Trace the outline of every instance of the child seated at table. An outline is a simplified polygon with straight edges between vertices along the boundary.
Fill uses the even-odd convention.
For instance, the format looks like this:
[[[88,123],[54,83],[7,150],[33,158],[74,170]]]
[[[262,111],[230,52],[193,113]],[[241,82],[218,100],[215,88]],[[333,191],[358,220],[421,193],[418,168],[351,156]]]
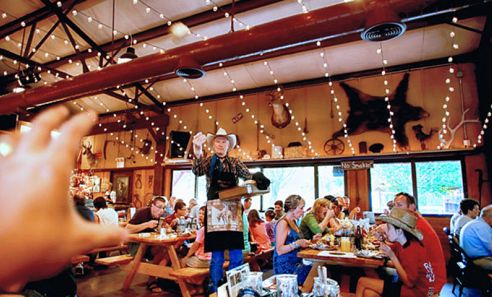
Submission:
[[[196,234],[196,238],[185,257],[181,259],[182,266],[186,266],[196,268],[207,268],[210,266],[211,254],[210,252],[206,253],[204,251],[204,241],[205,229],[204,225],[205,211],[206,206],[202,206],[199,210],[199,222],[202,227],[198,230]]]
[[[395,282],[391,279],[384,280],[364,277],[360,278],[357,286],[356,297],[375,296],[417,297],[430,296],[434,296],[434,285],[435,277],[430,259],[421,243],[423,236],[421,232],[415,227],[417,218],[413,212],[409,210],[400,208],[393,208],[388,215],[381,215],[378,219],[387,223],[385,228],[380,228],[386,240],[392,243],[391,247],[385,243],[381,243],[381,249],[392,262],[398,273],[399,280]]]

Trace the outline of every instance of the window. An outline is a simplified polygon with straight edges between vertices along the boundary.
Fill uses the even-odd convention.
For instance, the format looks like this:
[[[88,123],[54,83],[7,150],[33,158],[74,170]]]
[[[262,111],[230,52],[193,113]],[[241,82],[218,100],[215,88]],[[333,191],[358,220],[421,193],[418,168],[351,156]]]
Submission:
[[[399,192],[413,193],[412,184],[412,180],[411,163],[388,163],[384,164],[374,164],[374,167],[370,169],[371,189],[370,198],[372,211],[376,213],[382,213],[386,207],[386,203],[394,198],[394,195]]]
[[[319,197],[323,197],[327,195],[340,196],[345,196],[344,173],[343,169],[339,166],[318,166],[318,173]]]
[[[417,201],[419,211],[424,214],[451,214],[457,212],[459,207],[459,203],[464,197],[462,170],[460,161],[436,161],[432,162],[416,162],[416,177],[418,198]]]
[[[459,203],[464,197],[464,190],[461,161],[457,160],[447,160],[445,161],[436,161],[397,163],[375,164],[370,172],[371,178],[371,205],[374,212],[381,212],[385,209],[387,201],[393,199],[395,194],[399,192],[408,192],[416,197],[418,210],[423,214],[433,214],[442,215],[451,214],[457,212],[459,207]],[[412,165],[415,165],[415,171],[414,176],[412,173]],[[413,183],[415,183],[416,192],[413,191]]]
[[[313,206],[314,196],[314,167],[310,166],[304,166],[302,167],[293,167],[271,168],[265,168],[263,172],[267,178],[269,178],[272,182],[270,186],[270,193],[263,195],[263,209],[265,210],[269,207],[273,207],[276,200],[280,200],[284,201],[289,195],[298,194],[304,198],[306,202],[306,208]]]
[[[187,203],[190,199],[195,197],[195,176],[191,170],[173,170],[172,179],[172,190],[171,195],[182,199]]]
[[[206,177],[207,176],[203,175],[197,178],[197,185],[196,192],[197,201],[199,205],[206,205],[207,197]]]

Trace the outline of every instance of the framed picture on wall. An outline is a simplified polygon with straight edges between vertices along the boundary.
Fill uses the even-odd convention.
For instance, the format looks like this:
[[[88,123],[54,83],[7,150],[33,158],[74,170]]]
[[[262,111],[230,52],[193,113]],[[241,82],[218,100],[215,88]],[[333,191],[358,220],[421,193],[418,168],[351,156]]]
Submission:
[[[131,178],[132,176],[131,172],[118,172],[113,174],[112,182],[113,186],[113,189],[116,193],[116,204],[131,204],[132,182]]]

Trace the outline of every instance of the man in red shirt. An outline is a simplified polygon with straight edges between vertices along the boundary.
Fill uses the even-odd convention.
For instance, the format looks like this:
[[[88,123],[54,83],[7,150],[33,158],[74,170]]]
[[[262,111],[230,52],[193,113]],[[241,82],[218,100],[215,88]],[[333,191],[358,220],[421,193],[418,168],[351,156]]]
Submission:
[[[170,227],[174,229],[176,229],[177,223],[179,218],[187,216],[187,212],[186,203],[181,200],[177,200],[175,203],[174,208],[174,213],[164,218],[164,222]]]
[[[424,236],[422,243],[432,261],[432,265],[435,276],[435,281],[434,285],[436,293],[439,293],[442,287],[447,281],[445,260],[442,246],[437,234],[430,224],[421,214],[416,211],[416,201],[414,197],[407,193],[401,192],[395,195],[394,203],[394,207],[408,209],[414,211],[417,216],[416,228],[420,230]]]

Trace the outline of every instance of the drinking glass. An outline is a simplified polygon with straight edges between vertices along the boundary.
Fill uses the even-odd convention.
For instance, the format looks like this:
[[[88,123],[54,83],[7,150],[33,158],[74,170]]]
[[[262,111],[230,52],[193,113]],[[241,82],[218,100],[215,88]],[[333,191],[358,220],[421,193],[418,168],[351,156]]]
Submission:
[[[276,276],[276,278],[277,292],[276,297],[298,297],[298,292],[297,275],[291,274],[281,274]]]
[[[250,288],[257,292],[257,293],[261,294],[262,290],[262,288],[263,272],[248,272],[250,273],[246,275],[244,282],[244,288]]]
[[[315,277],[314,280],[313,290],[312,293],[313,297],[338,297],[340,292],[339,286],[337,282],[331,279],[327,278],[325,283],[323,283],[321,278],[319,277]]]
[[[343,252],[351,252],[351,241],[349,237],[342,237],[340,243],[342,253]]]

